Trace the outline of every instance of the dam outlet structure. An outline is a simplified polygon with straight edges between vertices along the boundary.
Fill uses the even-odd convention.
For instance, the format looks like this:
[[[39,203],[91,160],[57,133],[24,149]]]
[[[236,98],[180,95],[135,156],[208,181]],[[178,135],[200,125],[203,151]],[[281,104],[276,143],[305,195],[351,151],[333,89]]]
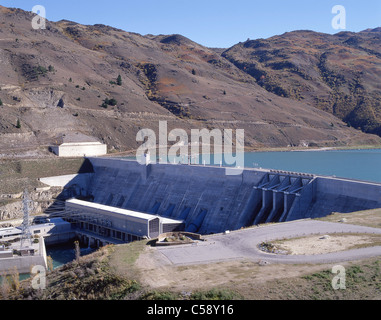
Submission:
[[[64,183],[68,187],[74,187],[80,190],[80,199],[71,199],[66,201],[65,220],[70,221],[78,233],[85,237],[96,239],[104,243],[117,243],[128,242],[144,238],[155,238],[161,233],[176,231],[185,231],[205,235],[243,228],[266,223],[283,222],[301,219],[324,217],[334,212],[347,213],[362,210],[381,208],[381,184],[340,178],[276,170],[258,169],[245,169],[238,175],[225,175],[225,168],[220,167],[178,164],[167,164],[159,163],[142,165],[136,161],[120,158],[98,158],[89,158],[94,172],[72,176]],[[57,180],[61,185],[64,177],[52,177],[44,180],[53,185]]]

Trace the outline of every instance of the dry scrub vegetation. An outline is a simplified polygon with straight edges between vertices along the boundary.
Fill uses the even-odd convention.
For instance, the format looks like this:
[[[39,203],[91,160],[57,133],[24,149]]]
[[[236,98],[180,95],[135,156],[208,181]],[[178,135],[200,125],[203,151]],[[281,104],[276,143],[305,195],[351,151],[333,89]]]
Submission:
[[[326,217],[317,219],[318,220],[344,223],[372,227],[381,228],[381,209],[375,209],[369,210],[360,211],[353,213],[334,213]]]
[[[381,245],[381,235],[375,234],[376,235],[362,234],[336,234],[332,235],[327,235],[323,236],[319,235],[315,235],[307,237],[275,241],[270,244],[272,246],[272,250],[293,255],[312,255],[323,254],[371,246],[377,246]]]

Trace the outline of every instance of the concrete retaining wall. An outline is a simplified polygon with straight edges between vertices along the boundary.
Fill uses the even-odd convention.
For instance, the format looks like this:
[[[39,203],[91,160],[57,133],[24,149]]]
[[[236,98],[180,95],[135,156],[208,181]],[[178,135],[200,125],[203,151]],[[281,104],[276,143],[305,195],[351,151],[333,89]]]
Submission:
[[[47,261],[45,243],[43,237],[40,237],[39,240],[38,250],[36,250],[36,254],[32,256],[18,256],[14,255],[8,258],[0,258],[0,272],[11,273],[16,267],[18,274],[25,274],[30,273],[32,266],[42,266],[47,269]]]
[[[73,230],[73,232],[62,233],[52,234],[48,236],[45,240],[46,245],[54,245],[59,244],[66,243],[76,238],[76,234]]]
[[[39,179],[41,182],[52,187],[68,187],[72,186],[77,185],[84,189],[88,189],[92,173],[86,173],[82,174],[78,174],[68,175],[49,177]]]
[[[334,212],[347,213],[361,210],[372,209],[381,207],[381,184],[343,179],[330,177],[317,177],[314,186],[312,203],[305,212],[304,217],[316,218],[317,217],[323,217]]]
[[[316,179],[317,187],[317,192],[320,193],[331,194],[345,196],[355,198],[360,198],[366,200],[377,201],[381,202],[381,184],[373,183],[369,182],[357,181],[346,179],[335,178],[325,177],[319,177]]]
[[[6,272],[14,270],[14,268],[16,268],[20,275],[21,274],[25,274],[30,273],[31,269],[31,267],[36,266],[38,265],[43,266],[46,268],[46,262],[43,255],[39,256],[31,256],[17,257],[2,259],[0,261],[0,271],[4,271]]]

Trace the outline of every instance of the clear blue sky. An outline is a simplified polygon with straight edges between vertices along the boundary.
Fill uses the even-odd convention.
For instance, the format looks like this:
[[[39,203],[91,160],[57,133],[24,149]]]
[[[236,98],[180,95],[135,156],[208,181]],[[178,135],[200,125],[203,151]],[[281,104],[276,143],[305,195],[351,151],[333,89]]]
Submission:
[[[7,7],[15,7],[30,11],[34,5],[43,5],[46,9],[47,19],[53,21],[64,19],[91,25],[99,23],[142,34],[181,34],[203,45],[211,47],[229,47],[239,42],[248,39],[266,38],[289,31],[304,29],[328,33],[332,34],[341,31],[332,28],[331,21],[336,14],[332,14],[332,7],[336,5],[343,5],[346,10],[346,30],[356,32],[369,28],[381,27],[381,0],[230,0],[110,0],[106,1],[96,0],[89,1],[85,0],[0,0],[0,4]]]

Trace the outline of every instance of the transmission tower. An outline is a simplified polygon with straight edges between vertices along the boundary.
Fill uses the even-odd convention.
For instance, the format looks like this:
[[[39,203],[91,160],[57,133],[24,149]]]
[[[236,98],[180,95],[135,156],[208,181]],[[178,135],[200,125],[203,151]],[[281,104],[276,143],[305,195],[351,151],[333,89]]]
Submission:
[[[21,248],[28,247],[32,245],[32,235],[30,230],[29,213],[29,205],[31,201],[29,198],[29,196],[28,192],[25,188],[23,195],[23,218],[22,229],[21,242],[20,246]]]

